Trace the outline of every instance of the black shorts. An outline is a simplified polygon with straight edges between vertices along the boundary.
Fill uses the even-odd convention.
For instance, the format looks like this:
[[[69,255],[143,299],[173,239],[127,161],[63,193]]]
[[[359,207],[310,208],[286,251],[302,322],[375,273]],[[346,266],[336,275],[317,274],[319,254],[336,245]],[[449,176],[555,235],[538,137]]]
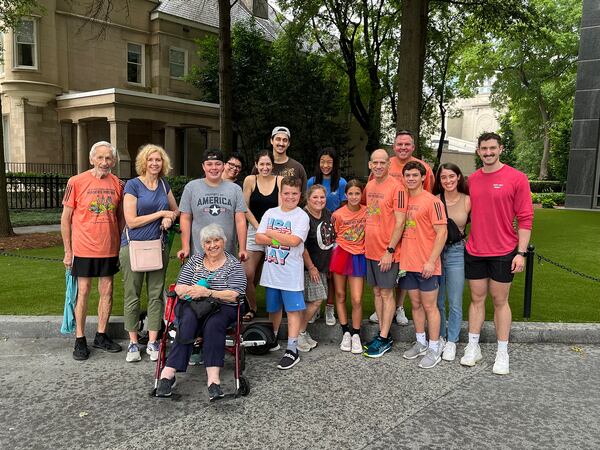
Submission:
[[[513,251],[508,254],[500,256],[480,257],[470,255],[465,249],[464,255],[465,269],[465,278],[471,280],[486,279],[490,278],[496,282],[509,283],[513,281],[514,275],[511,271],[512,261],[517,253],[517,247]]]
[[[112,276],[119,271],[119,257],[95,258],[80,257],[74,256],[71,272],[72,276],[85,277],[103,277]]]

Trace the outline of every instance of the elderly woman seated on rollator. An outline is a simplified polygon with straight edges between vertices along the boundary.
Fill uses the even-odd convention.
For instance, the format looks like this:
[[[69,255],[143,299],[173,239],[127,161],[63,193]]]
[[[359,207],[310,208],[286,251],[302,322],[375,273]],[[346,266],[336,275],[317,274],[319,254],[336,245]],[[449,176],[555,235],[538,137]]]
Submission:
[[[166,361],[166,365],[161,373],[156,395],[160,397],[169,397],[176,382],[175,376],[176,372],[185,372],[191,355],[193,342],[198,335],[203,336],[204,363],[206,368],[209,399],[212,401],[224,397],[220,384],[220,371],[224,364],[226,329],[237,319],[237,300],[245,291],[247,282],[243,268],[237,259],[224,251],[226,238],[223,228],[215,223],[203,228],[200,233],[200,240],[204,254],[194,254],[183,267],[179,275],[175,289],[179,298],[175,311],[178,323],[177,336]]]

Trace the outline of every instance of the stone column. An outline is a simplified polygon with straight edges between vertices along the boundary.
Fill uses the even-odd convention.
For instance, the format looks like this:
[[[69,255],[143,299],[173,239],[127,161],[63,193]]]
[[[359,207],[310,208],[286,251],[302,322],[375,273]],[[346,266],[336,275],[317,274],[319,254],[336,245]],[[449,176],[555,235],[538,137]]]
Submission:
[[[600,208],[600,75],[600,31],[600,0],[584,0],[581,26],[573,124],[567,183],[566,201],[565,206],[569,208]]]
[[[112,145],[116,147],[119,157],[119,161],[114,170],[115,175],[125,178],[131,178],[131,159],[128,148],[128,121],[109,121],[110,129],[110,141]]]
[[[87,126],[85,122],[79,121],[77,123],[77,173],[81,173],[85,171],[90,168],[89,157],[89,153],[87,131]]]
[[[166,125],[164,132],[164,148],[168,155],[170,159],[172,167],[172,175],[180,175],[180,168],[178,164],[176,150],[176,128],[170,125]]]

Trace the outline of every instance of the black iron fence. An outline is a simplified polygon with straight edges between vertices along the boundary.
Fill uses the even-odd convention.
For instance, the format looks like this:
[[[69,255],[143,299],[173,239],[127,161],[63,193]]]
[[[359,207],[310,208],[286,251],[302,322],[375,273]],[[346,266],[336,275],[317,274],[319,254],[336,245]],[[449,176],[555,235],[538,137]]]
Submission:
[[[7,193],[9,209],[45,209],[58,208],[62,207],[62,200],[68,179],[68,177],[61,175],[22,176],[9,174],[7,176]]]
[[[70,164],[35,163],[31,163],[5,162],[5,171],[12,173],[25,173],[48,174],[56,174],[68,176],[76,175],[77,169],[76,165]]]

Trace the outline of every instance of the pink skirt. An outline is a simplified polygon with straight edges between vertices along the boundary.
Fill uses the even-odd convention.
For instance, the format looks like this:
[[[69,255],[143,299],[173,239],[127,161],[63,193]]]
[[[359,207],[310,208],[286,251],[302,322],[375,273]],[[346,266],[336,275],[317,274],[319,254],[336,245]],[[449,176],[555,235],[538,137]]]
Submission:
[[[330,263],[330,271],[341,275],[357,277],[366,277],[366,260],[364,254],[354,255],[348,252],[338,245],[333,251]]]

